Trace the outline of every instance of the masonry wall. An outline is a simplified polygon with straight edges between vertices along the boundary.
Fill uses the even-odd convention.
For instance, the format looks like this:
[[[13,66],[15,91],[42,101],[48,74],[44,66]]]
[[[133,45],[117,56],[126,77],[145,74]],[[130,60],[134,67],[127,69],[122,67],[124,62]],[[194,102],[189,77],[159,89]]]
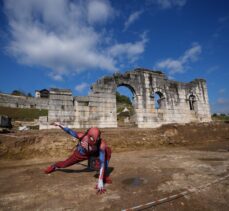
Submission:
[[[37,98],[31,97],[17,96],[6,94],[0,93],[0,106],[6,107],[17,108],[31,108],[44,109],[48,109],[49,107],[49,99],[45,98]]]
[[[49,96],[49,104],[48,117],[40,117],[39,122],[40,120],[40,129],[45,129],[56,128],[51,124],[54,122],[60,122],[64,125],[71,128],[75,126],[75,118],[76,120],[74,109],[74,101],[71,90],[65,89],[50,89]]]
[[[143,105],[143,114],[145,110],[145,114],[139,116],[139,127],[155,127],[159,126],[163,124],[172,123],[177,123],[200,122],[211,121],[210,109],[209,108],[207,89],[206,85],[206,81],[202,79],[197,79],[189,83],[183,83],[169,80],[165,77],[157,77],[155,76],[149,77],[150,72],[146,72],[144,75],[146,81],[145,86],[145,90],[142,94],[142,97],[145,97],[145,101],[146,103],[145,108]],[[151,90],[155,93],[156,92],[162,93],[164,97],[163,102],[163,107],[159,109],[155,109],[154,99],[148,97]],[[189,99],[190,94],[195,95],[196,99],[194,110],[190,110]]]
[[[116,95],[111,94],[91,93],[89,96],[85,97],[75,97],[75,125],[73,125],[77,128],[86,128],[95,126],[103,128],[108,127],[117,127],[116,114]]]
[[[100,128],[113,127],[117,127],[116,106],[116,95],[109,93],[92,93],[85,97],[73,97],[70,90],[67,91],[55,90],[54,91],[50,91],[49,110],[47,117],[40,117],[40,129],[45,129],[56,128],[50,124],[58,120],[64,125],[71,128],[87,128],[95,126]]]

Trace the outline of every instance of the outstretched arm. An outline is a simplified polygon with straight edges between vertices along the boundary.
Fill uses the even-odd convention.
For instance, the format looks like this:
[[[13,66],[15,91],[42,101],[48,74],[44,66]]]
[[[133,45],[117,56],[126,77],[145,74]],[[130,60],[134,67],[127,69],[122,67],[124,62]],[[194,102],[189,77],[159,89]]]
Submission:
[[[69,128],[65,127],[58,122],[54,122],[53,125],[58,126],[62,129],[67,133],[75,138],[79,138],[77,132],[74,131]]]
[[[100,171],[98,183],[97,188],[98,186],[98,193],[104,193],[106,191],[104,187],[103,178],[104,180],[105,164],[105,150],[106,144],[103,142],[102,141],[100,148],[100,152],[99,156],[100,160]]]

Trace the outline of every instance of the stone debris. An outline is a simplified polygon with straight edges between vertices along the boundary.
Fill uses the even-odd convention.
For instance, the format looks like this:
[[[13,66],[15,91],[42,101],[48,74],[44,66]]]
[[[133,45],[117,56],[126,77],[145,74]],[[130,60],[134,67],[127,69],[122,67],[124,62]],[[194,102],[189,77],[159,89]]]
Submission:
[[[12,128],[11,120],[12,119],[7,116],[1,115],[0,115],[0,127],[5,128]]]
[[[25,131],[30,129],[26,126],[21,126],[17,129],[20,131]]]

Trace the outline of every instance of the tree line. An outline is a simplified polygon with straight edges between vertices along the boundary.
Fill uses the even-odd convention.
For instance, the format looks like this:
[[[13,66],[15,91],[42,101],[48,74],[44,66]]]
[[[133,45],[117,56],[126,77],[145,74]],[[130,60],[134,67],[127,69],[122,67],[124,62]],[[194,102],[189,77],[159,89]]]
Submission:
[[[13,90],[11,93],[11,95],[20,96],[25,96],[32,97],[32,94],[30,92],[28,93],[23,92],[25,91],[17,90]]]

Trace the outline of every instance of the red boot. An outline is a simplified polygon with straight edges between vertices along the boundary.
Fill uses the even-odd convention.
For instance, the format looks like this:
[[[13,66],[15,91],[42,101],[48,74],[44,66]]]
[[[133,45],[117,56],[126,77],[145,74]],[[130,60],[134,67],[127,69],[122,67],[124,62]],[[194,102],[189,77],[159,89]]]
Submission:
[[[113,183],[112,182],[112,180],[109,176],[105,176],[104,181],[104,183],[109,184]]]
[[[54,170],[55,172],[56,167],[53,165],[52,165],[48,167],[44,170],[44,173],[48,174],[53,172]]]

